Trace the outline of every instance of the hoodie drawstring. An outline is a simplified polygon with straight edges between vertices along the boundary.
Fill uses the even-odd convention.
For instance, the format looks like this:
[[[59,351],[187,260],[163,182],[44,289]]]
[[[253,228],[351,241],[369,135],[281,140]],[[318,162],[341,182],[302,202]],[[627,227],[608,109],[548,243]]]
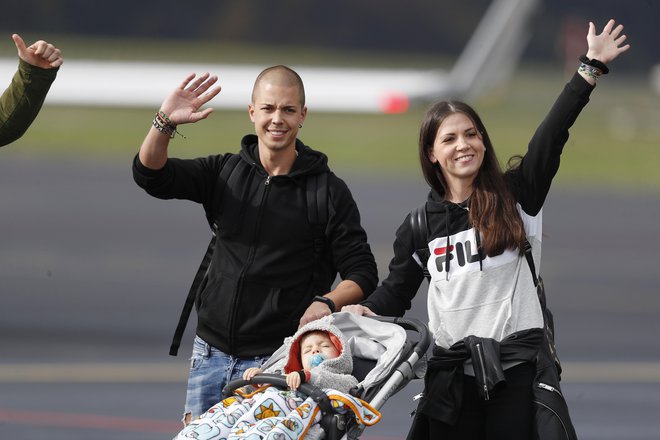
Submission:
[[[483,271],[483,267],[482,263],[483,261],[481,245],[480,238],[480,234],[479,230],[475,228],[474,230],[475,232],[475,238],[477,249],[477,254],[479,259],[480,271]]]
[[[446,240],[445,267],[446,281],[450,280],[449,279],[450,257],[450,234],[449,225],[451,216],[450,215],[450,211],[447,205],[445,205],[445,210],[446,220],[445,224],[446,228],[445,235],[446,233]]]

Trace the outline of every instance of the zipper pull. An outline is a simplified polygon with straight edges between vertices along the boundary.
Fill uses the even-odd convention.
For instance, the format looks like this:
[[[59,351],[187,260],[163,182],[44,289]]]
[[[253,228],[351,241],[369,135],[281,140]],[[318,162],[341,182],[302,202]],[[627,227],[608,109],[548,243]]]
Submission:
[[[268,186],[272,177],[272,176],[269,175],[266,180],[265,182],[265,186]]]
[[[557,393],[561,395],[560,391],[553,387],[553,386],[540,382],[536,385],[540,388],[549,391]]]

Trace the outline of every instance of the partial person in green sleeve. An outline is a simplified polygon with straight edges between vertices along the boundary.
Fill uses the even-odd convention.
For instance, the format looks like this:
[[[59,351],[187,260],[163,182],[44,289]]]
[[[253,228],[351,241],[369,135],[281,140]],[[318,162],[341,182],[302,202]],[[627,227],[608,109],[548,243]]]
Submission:
[[[18,51],[19,63],[18,69],[11,82],[0,98],[0,146],[6,145],[20,138],[25,132],[34,120],[39,112],[52,83],[55,79],[58,71],[63,62],[61,51],[50,43],[40,40],[28,46],[18,34],[13,34],[12,38]]]

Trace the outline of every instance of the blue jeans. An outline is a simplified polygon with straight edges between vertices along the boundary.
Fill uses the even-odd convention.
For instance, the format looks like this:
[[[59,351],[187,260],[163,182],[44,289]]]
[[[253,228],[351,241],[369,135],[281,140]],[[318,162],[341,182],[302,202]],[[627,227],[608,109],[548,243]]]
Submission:
[[[245,370],[251,367],[259,367],[266,361],[267,357],[238,358],[227,354],[209,345],[196,335],[191,358],[191,365],[188,382],[184,415],[190,413],[193,419],[201,415],[222,399],[222,390],[226,384],[232,380],[241,378]]]

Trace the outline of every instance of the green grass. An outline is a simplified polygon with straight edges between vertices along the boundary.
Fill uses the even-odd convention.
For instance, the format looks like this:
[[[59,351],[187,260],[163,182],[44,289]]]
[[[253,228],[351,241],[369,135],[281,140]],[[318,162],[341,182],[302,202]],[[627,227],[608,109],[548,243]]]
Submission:
[[[562,165],[556,182],[575,187],[589,186],[660,191],[660,97],[650,89],[647,76],[621,77],[614,70],[612,74],[602,78],[589,104],[574,126],[562,160]],[[425,109],[419,106],[402,115],[344,114],[318,113],[312,107],[300,136],[307,144],[328,154],[332,168],[357,168],[368,172],[418,176],[416,134]],[[156,109],[81,108],[46,106],[25,136],[14,144],[3,149],[3,154],[74,156],[99,160],[129,161],[138,148]],[[526,66],[507,87],[492,92],[473,104],[481,114],[503,164],[513,154],[524,153],[528,141],[568,78],[552,68]],[[190,157],[236,150],[242,135],[253,131],[246,112],[216,111],[210,118],[197,124],[180,126],[180,130],[187,138],[178,137],[172,142],[170,151],[173,156]],[[185,54],[189,61],[201,60],[210,53],[221,54],[222,61],[251,62],[270,52],[267,62],[284,62],[266,48],[225,45],[195,45],[173,42],[173,53],[180,54],[184,47],[194,48]],[[327,51],[314,54],[299,49],[287,52],[287,62],[313,62],[319,58],[330,64],[350,63],[359,59],[372,65],[384,65],[384,55],[342,54]],[[149,42],[132,42],[121,55],[128,59],[136,59],[150,46]],[[420,57],[386,57],[391,66],[412,65],[421,66]],[[68,53],[81,58],[96,41],[72,43]],[[104,57],[119,57],[117,44],[98,45]]]

